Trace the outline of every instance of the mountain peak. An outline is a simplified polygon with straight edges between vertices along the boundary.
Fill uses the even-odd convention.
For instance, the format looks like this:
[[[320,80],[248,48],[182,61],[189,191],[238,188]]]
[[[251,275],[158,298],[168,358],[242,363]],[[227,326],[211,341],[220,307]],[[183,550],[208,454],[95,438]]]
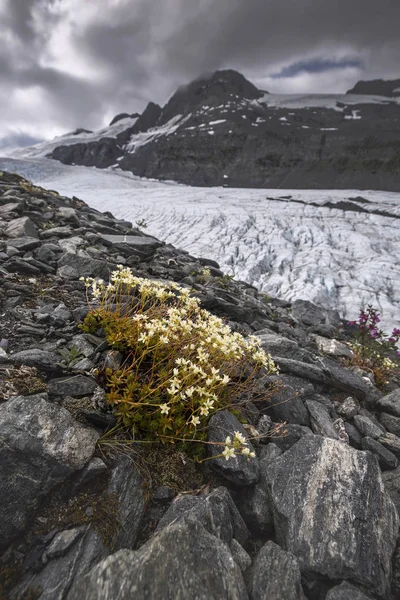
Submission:
[[[216,71],[210,74],[205,74],[185,85],[180,86],[167,103],[163,110],[161,118],[163,124],[178,114],[185,115],[192,111],[198,106],[204,104],[214,105],[222,103],[235,97],[246,99],[255,99],[260,97],[264,93],[259,90],[241,74],[234,70],[229,69]]]

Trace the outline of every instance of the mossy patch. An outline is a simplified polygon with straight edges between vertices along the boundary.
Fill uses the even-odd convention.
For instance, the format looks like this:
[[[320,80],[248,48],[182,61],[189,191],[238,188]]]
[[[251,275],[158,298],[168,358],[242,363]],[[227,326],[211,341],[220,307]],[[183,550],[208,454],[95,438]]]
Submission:
[[[121,528],[121,524],[119,518],[120,507],[118,494],[115,492],[108,493],[104,491],[99,494],[92,490],[83,492],[63,504],[59,505],[56,499],[44,510],[36,521],[32,530],[34,534],[44,534],[54,529],[62,530],[83,525],[91,525],[98,533],[104,545],[111,551],[114,549],[117,538]]]
[[[22,395],[26,396],[43,392],[47,390],[47,384],[41,377],[38,371],[34,367],[22,366],[18,368],[14,367],[6,368],[3,379],[0,383],[0,400],[7,400],[13,396]]]
[[[201,465],[197,463],[185,453],[173,445],[163,445],[155,444],[143,446],[139,449],[137,462],[139,467],[144,466],[147,473],[143,473],[143,467],[141,470],[153,490],[156,486],[167,486],[178,492],[197,489],[205,483],[204,472]]]

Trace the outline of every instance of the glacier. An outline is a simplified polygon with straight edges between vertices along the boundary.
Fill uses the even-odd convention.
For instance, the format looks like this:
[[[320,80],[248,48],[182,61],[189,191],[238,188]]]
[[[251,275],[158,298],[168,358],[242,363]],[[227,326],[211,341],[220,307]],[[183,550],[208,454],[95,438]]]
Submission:
[[[134,222],[144,220],[147,224],[145,232],[198,256],[212,258],[219,263],[223,271],[254,286],[272,296],[287,300],[306,299],[326,307],[337,308],[344,318],[355,319],[360,307],[370,303],[382,312],[384,330],[400,324],[400,193],[373,191],[337,190],[238,189],[227,187],[192,187],[169,182],[141,179],[118,169],[97,169],[93,167],[67,166],[51,159],[39,158],[0,158],[0,169],[18,173],[38,185],[58,191],[62,195],[79,197],[98,210],[111,212],[117,217]]]

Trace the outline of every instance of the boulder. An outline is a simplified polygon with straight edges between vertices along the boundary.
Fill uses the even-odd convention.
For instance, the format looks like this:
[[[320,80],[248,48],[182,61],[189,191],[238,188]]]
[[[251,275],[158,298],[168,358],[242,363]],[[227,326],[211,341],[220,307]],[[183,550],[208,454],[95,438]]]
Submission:
[[[13,398],[7,402],[0,413],[0,513],[2,517],[0,521],[0,547],[7,547],[11,540],[26,528],[32,515],[42,499],[57,485],[63,481],[73,473],[83,468],[93,456],[98,435],[95,430],[90,429],[75,421],[69,412],[57,405],[48,403],[46,393],[34,396]]]
[[[360,414],[355,416],[353,421],[355,426],[363,437],[370,437],[376,440],[382,436],[386,433],[384,428],[374,423],[371,419],[366,416]]]
[[[380,417],[380,421],[384,428],[389,432],[399,437],[400,437],[400,417],[396,417],[387,413],[381,413]]]
[[[314,400],[306,400],[305,404],[309,412],[311,421],[311,428],[314,433],[326,436],[335,439],[339,438],[338,434],[334,427],[327,408],[319,402]]]
[[[37,368],[39,371],[50,372],[60,372],[61,370],[59,364],[60,358],[56,353],[48,352],[44,350],[36,349],[28,349],[15,353],[9,357],[10,362],[17,366],[24,365]]]
[[[241,571],[234,560],[228,546],[218,538],[210,534],[198,521],[182,520],[171,524],[156,534],[137,551],[121,550],[103,560],[86,575],[76,582],[68,596],[68,600],[99,600],[132,600],[164,600],[169,597],[178,600],[249,600]]]
[[[260,409],[272,419],[275,423],[284,422],[306,426],[310,426],[310,416],[298,391],[289,385],[284,385],[282,388],[278,389],[268,401],[263,401],[260,405]]]
[[[345,344],[335,339],[331,339],[323,337],[318,335],[314,335],[313,337],[320,352],[324,354],[329,355],[333,357],[342,357],[352,359],[353,355],[353,351]]]
[[[261,549],[258,553],[251,568],[249,579],[249,588],[251,600],[306,600],[301,585],[301,575],[298,561],[294,555],[285,551],[272,541],[268,541]]]
[[[370,437],[363,437],[361,441],[361,445],[362,449],[370,452],[374,454],[377,458],[380,466],[382,470],[395,469],[398,465],[398,461],[395,455],[383,445],[378,441]]]
[[[62,531],[51,537],[51,532],[44,539],[44,550],[37,563],[30,572],[29,569],[13,591],[13,598],[26,598],[32,589],[41,589],[41,600],[65,600],[74,581],[77,581],[100,561],[120,548],[131,548],[136,544],[145,506],[143,482],[130,457],[122,456],[111,470],[111,477],[104,496],[94,500],[100,510],[104,512],[101,524],[95,520],[82,526]],[[89,505],[88,509],[94,507]]]
[[[257,458],[247,458],[242,455],[236,455],[226,460],[224,456],[212,459],[210,463],[211,468],[219,474],[230,481],[240,486],[252,485],[259,479],[259,464]],[[249,440],[247,431],[234,415],[228,411],[224,410],[218,412],[211,417],[208,427],[208,439],[211,443],[208,447],[211,456],[215,457],[221,454],[224,449],[224,442],[228,435],[233,440],[235,431],[240,432],[248,441],[248,446],[251,452],[255,450]]]
[[[115,270],[116,266],[114,264],[88,257],[82,257],[72,253],[68,252],[63,254],[58,261],[58,267],[69,267],[75,270],[79,277],[88,277],[101,278],[108,281],[111,272]]]
[[[357,451],[335,440],[318,436],[307,436],[271,464],[266,472],[266,477],[274,519],[277,541],[283,548],[297,557],[303,574],[307,574],[308,578],[350,579],[368,587],[381,598],[386,596],[390,586],[391,560],[398,533],[398,517],[393,502],[385,491],[378,463],[371,454]]]
[[[326,310],[316,305],[309,301],[303,300],[295,300],[292,305],[292,315],[294,319],[307,326],[317,326],[323,324],[338,326],[340,325],[340,318],[337,311],[330,309]]]
[[[366,595],[359,589],[347,582],[342,582],[341,584],[336,586],[329,591],[327,595],[325,600],[371,600],[371,597]]]
[[[287,424],[284,429],[285,432],[275,436],[271,435],[271,441],[283,452],[285,452],[295,444],[302,438],[309,435],[314,435],[310,428],[299,425],[293,424]]]
[[[210,494],[203,496],[186,495],[176,498],[159,522],[157,528],[157,532],[165,528],[165,527],[182,519],[189,519],[198,521],[211,533],[227,543],[235,539],[243,546],[247,544],[250,534],[240,514],[227,489],[223,487],[215,488]]]
[[[74,375],[76,376],[58,378],[50,380],[48,387],[49,395],[52,397],[58,397],[62,398],[69,397],[79,397],[90,396],[98,386],[97,382],[92,378],[82,375]]]
[[[377,408],[381,411],[383,411],[400,418],[400,388],[397,388],[389,394],[381,398],[376,401]]]
[[[37,229],[35,225],[32,220],[28,217],[20,217],[9,221],[4,233],[6,237],[11,238],[18,238],[25,237],[38,238],[38,234]]]

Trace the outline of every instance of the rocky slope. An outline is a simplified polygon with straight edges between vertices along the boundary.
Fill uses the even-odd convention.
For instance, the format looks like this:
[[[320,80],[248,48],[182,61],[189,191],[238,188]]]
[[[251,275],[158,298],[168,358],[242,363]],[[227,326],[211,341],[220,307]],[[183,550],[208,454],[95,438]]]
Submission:
[[[64,163],[100,167],[116,166],[143,177],[173,180],[194,185],[225,185],[239,187],[369,189],[400,191],[400,108],[397,82],[360,82],[347,95],[275,95],[260,91],[236,71],[226,70],[196,80],[178,89],[163,108],[151,103],[139,118],[125,114],[116,116],[109,127],[97,133],[64,136],[48,143],[13,153],[17,157],[49,156]]]
[[[400,552],[398,511],[400,507],[400,384],[395,381],[379,392],[369,374],[342,363],[350,357],[346,328],[336,311],[323,309],[303,300],[290,303],[268,298],[249,285],[227,279],[211,259],[198,259],[146,235],[126,222],[90,208],[77,198],[70,199],[32,185],[15,174],[0,173],[0,305],[2,330],[0,340],[0,598],[21,599],[191,599],[396,600],[400,592]],[[101,381],[95,378],[95,368],[118,365],[118,358],[101,337],[82,333],[78,326],[88,309],[81,275],[107,278],[117,264],[129,265],[137,275],[189,284],[208,310],[226,318],[234,330],[258,335],[281,369],[281,375],[259,380],[260,390],[274,382],[280,385],[272,399],[246,406],[246,427],[228,410],[213,415],[207,431],[213,444],[236,431],[251,437],[257,459],[211,460],[209,468],[200,469],[183,453],[144,450],[108,452],[98,439],[116,423],[105,402]],[[286,435],[274,434],[274,424],[286,422]]]

